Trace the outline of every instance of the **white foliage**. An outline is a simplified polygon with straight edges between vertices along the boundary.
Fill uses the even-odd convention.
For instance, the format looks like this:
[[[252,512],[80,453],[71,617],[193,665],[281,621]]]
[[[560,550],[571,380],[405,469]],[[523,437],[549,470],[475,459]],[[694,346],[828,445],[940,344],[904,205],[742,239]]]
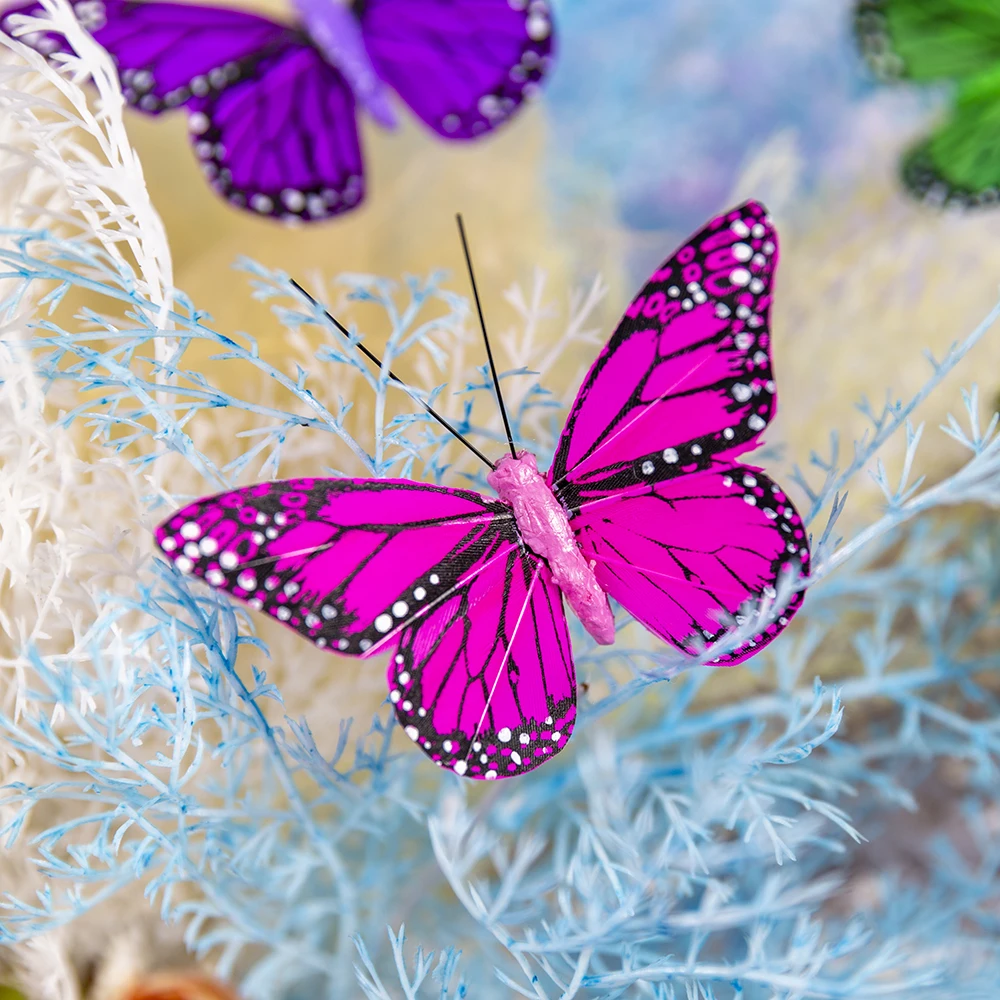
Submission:
[[[138,479],[122,461],[81,457],[80,437],[59,425],[30,364],[18,348],[38,316],[34,285],[0,320],[0,706],[19,715],[24,697],[25,649],[31,645],[85,663],[90,628],[102,609],[102,591],[110,590],[118,572],[131,573],[134,548],[127,538],[138,505]],[[158,309],[157,326],[166,331],[172,302],[172,264],[163,223],[150,202],[140,163],[127,137],[122,116],[124,102],[111,59],[80,25],[66,0],[42,0],[46,13],[37,19],[22,18],[18,33],[41,30],[63,35],[78,55],[60,56],[56,67],[30,48],[0,32],[0,228],[47,227],[98,244],[120,273]],[[68,930],[44,935],[16,948],[7,956],[20,981],[39,1000],[77,1000],[80,994],[69,951],[76,933]],[[45,780],[46,768],[6,747],[0,758],[0,777],[27,782]],[[4,892],[25,889],[36,881],[16,851],[8,853],[3,874]],[[14,286],[11,280],[0,283],[0,294],[7,294]],[[145,906],[138,892],[131,905]],[[170,349],[165,338],[160,355]]]
[[[128,140],[122,114],[125,103],[112,60],[79,23],[67,0],[40,0],[47,13],[36,18],[14,17],[14,35],[41,31],[63,36],[75,53],[57,53],[49,59],[0,32],[0,44],[17,58],[0,69],[0,120],[5,120],[0,176],[16,168],[37,173],[20,193],[32,199],[6,208],[21,213],[40,207],[37,193],[47,181],[57,197],[50,210],[66,208],[85,234],[97,239],[115,264],[129,272],[135,262],[135,288],[162,310],[158,326],[163,328],[171,305],[173,281],[171,258],[163,222],[151,202],[138,156]],[[92,100],[83,87],[91,83],[96,93]],[[14,221],[6,214],[7,225]]]
[[[61,56],[58,70],[32,49],[0,33],[0,43],[9,53],[0,70],[0,176],[8,181],[0,208],[0,225],[13,228],[28,221],[73,228],[100,244],[122,273],[135,275],[135,287],[163,311],[170,307],[172,266],[163,226],[150,201],[140,165],[121,121],[124,102],[110,56],[86,33],[65,0],[44,0],[46,16],[20,19],[19,33],[41,30],[63,35],[80,55]],[[78,457],[78,446],[56,422],[17,343],[27,334],[31,303],[21,300],[19,308],[4,316],[0,346],[0,594],[4,594],[0,612],[0,665],[13,683],[3,683],[0,694],[5,704],[20,697],[21,651],[29,642],[77,655],[94,615],[97,590],[109,567],[104,554],[117,548],[120,526],[127,527],[135,495],[125,466],[104,461],[92,465]],[[90,80],[96,88],[95,111],[90,108],[84,86]]]

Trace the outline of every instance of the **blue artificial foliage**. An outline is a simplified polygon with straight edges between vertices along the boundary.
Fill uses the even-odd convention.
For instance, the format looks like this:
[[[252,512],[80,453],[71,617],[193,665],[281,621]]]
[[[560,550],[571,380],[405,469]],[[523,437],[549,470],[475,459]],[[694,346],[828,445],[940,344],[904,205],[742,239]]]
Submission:
[[[613,233],[633,282],[643,281],[659,259],[658,251],[693,231],[722,206],[740,200],[734,193],[742,173],[769,141],[783,135],[794,151],[794,186],[813,192],[839,186],[873,156],[870,129],[901,144],[941,101],[937,90],[879,89],[860,56],[851,26],[855,0],[704,0],[620,0],[611,7],[603,0],[554,0],[560,47],[558,62],[544,93],[552,139],[546,165],[548,198],[563,224],[578,230],[596,223],[603,239]],[[774,210],[781,199],[754,192]]]
[[[0,715],[0,726],[13,749],[49,764],[53,780],[4,787],[5,843],[28,837],[45,887],[33,897],[4,895],[0,940],[14,943],[79,917],[138,879],[165,919],[184,921],[191,951],[213,958],[221,975],[239,975],[247,998],[614,998],[993,998],[1000,978],[997,915],[998,656],[1000,532],[973,504],[1000,499],[1000,447],[995,416],[983,430],[976,391],[965,394],[965,416],[947,426],[959,458],[952,473],[931,486],[913,473],[921,435],[910,416],[996,320],[1000,307],[932,369],[916,397],[864,410],[871,427],[843,459],[837,444],[794,474],[813,530],[813,586],[794,627],[747,666],[755,685],[737,700],[718,698],[718,675],[633,636],[622,613],[620,643],[605,649],[574,633],[579,678],[588,686],[574,743],[557,760],[521,778],[482,788],[435,769],[399,735],[389,707],[358,727],[343,722],[334,752],[321,754],[307,718],[287,718],[252,614],[151,556],[133,587],[109,596],[87,635],[86,659],[24,650],[29,670],[20,716]],[[165,327],[118,263],[85,241],[24,230],[6,233],[0,268],[9,294],[0,311],[11,317],[37,281],[48,290],[24,353],[49,390],[76,394],[64,423],[87,425],[98,444],[145,470],[171,455],[192,466],[207,492],[282,471],[286,442],[303,435],[333,435],[358,474],[482,482],[455,459],[447,435],[390,383],[388,369],[417,355],[443,360],[435,332],[462,327],[468,303],[444,290],[442,274],[397,284],[356,275],[342,280],[354,298],[382,311],[391,329],[379,374],[333,331],[294,377],[265,360],[252,337],[222,334],[181,295]],[[843,528],[847,487],[897,435],[906,440],[901,475],[875,464],[885,510],[871,521]],[[326,329],[284,276],[245,261],[257,297],[273,301],[290,332]],[[185,355],[207,343],[217,366],[250,366],[288,402],[258,401],[223,391]],[[246,413],[254,433],[233,440],[230,463],[221,466],[198,448],[197,427],[221,409]],[[500,441],[483,370],[465,388],[460,430],[482,445]],[[512,413],[515,436],[546,454],[553,441],[530,441],[556,400],[536,386]],[[331,366],[355,369],[367,396],[330,408],[311,388]],[[931,822],[921,804],[948,761],[962,766]],[[69,322],[59,312],[68,292],[103,298],[109,314],[84,308]],[[885,848],[911,841],[924,867],[916,874]],[[49,803],[75,804],[54,826],[34,821]],[[364,403],[373,424],[367,437],[358,431],[349,406]],[[153,492],[147,502],[153,520],[167,511]],[[444,399],[443,383],[422,398]]]

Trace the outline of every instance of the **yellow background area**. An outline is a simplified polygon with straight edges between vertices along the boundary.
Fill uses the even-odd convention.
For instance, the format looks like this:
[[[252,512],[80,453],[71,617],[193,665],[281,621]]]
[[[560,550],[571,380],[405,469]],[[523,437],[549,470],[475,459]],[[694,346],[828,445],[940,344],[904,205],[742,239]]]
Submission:
[[[396,278],[447,268],[446,287],[467,297],[470,291],[453,216],[460,210],[465,218],[488,324],[495,334],[517,322],[502,293],[516,282],[528,289],[537,267],[546,273],[546,300],[557,313],[546,329],[553,339],[562,331],[570,293],[600,274],[610,290],[594,318],[606,336],[639,286],[624,275],[624,247],[631,236],[615,222],[611,183],[581,164],[593,187],[593,204],[559,228],[553,223],[545,173],[546,156],[554,156],[544,101],[525,108],[497,133],[474,143],[448,143],[429,133],[397,99],[401,128],[390,133],[359,114],[368,193],[362,207],[325,223],[290,227],[229,206],[211,191],[189,146],[184,112],[169,113],[155,119],[128,111],[128,132],[140,155],[153,201],[165,221],[173,255],[175,283],[213,317],[213,326],[222,332],[249,331],[270,361],[281,365],[283,329],[266,306],[251,299],[248,277],[232,267],[241,254],[289,274],[312,290],[342,272],[371,273]],[[866,427],[853,405],[864,395],[881,405],[887,390],[900,397],[916,390],[928,375],[923,349],[939,355],[974,327],[996,300],[1000,261],[996,212],[953,214],[915,204],[897,188],[895,173],[898,145],[872,150],[871,168],[863,183],[794,199],[775,213],[782,245],[773,316],[775,369],[779,388],[779,416],[767,439],[786,443],[788,459],[804,461],[812,448],[825,448],[830,428],[840,428],[847,444]],[[980,380],[986,416],[999,385],[1000,337],[991,336],[921,414],[934,426],[961,405],[956,386]],[[670,254],[685,233],[644,236],[643,245],[651,263]],[[926,444],[943,468],[951,465],[952,446],[935,433]],[[590,359],[576,351],[561,369],[571,381]],[[855,483],[856,503],[878,500],[870,482]],[[383,343],[388,329],[363,329],[374,351]],[[267,14],[289,18],[278,3],[253,4]],[[248,398],[250,387],[221,385]],[[560,394],[574,386],[550,384]]]

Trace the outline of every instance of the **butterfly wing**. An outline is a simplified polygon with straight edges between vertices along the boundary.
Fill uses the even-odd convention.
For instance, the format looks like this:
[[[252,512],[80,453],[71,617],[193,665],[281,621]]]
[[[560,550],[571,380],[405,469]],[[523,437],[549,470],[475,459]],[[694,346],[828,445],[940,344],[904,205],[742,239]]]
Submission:
[[[585,506],[571,522],[584,555],[594,561],[594,571],[600,585],[654,634],[693,656],[732,628],[721,619],[723,615],[742,624],[762,595],[774,599],[782,576],[797,567],[808,573],[809,555],[803,523],[786,495],[761,470],[738,464],[726,464],[683,476],[652,481]],[[783,605],[775,603],[765,628],[714,662],[732,666],[753,655],[778,635],[801,603],[801,591]]]
[[[978,0],[862,0],[855,9],[854,28],[861,50],[876,73],[885,78],[904,77],[919,81],[948,79],[961,80],[995,66],[1000,59],[1000,6]]]
[[[295,36],[289,28],[266,18],[229,8],[188,4],[126,0],[77,0],[72,4],[80,21],[115,60],[127,102],[138,109],[153,115],[188,102],[193,97],[203,97],[222,91],[250,73],[260,58]],[[38,33],[28,40],[46,54],[65,49],[65,41],[56,35]],[[6,10],[3,29],[10,31],[10,14],[45,15],[40,4],[26,4]]]
[[[713,220],[659,267],[637,296],[586,377],[572,407],[549,472],[549,482],[566,507],[573,510],[583,503],[649,481],[650,475],[678,476],[709,465],[716,458],[733,456],[754,446],[775,409],[775,391],[769,351],[772,280],[778,256],[778,237],[762,206],[752,201]]]
[[[522,547],[509,507],[473,493],[399,480],[347,480],[303,479],[262,484],[199,500],[177,512],[156,530],[156,542],[178,568],[276,618],[321,648],[361,657],[396,648],[389,670],[390,699],[405,730],[434,761],[471,777],[505,777],[532,769],[564,747],[575,719],[575,680],[561,596],[544,564]]]
[[[493,547],[478,558],[481,569],[422,620],[404,629],[389,671],[390,697],[406,734],[437,763],[467,777],[484,779],[503,778],[525,773],[554,756],[567,744],[574,726],[576,710],[575,676],[562,598],[547,566],[525,548],[497,535]]]
[[[313,221],[350,210],[362,202],[364,191],[362,156],[356,122],[354,98],[342,75],[308,43],[289,40],[273,53],[257,62],[247,76],[214,96],[193,104],[189,124],[193,146],[214,189],[233,204],[264,215]]]
[[[558,446],[548,479],[567,510],[583,554],[595,562],[595,574],[605,591],[657,635],[690,654],[700,642],[714,642],[730,628],[722,623],[725,616],[742,618],[762,596],[769,596],[789,567],[808,567],[808,549],[802,521],[785,494],[760,471],[735,463],[735,457],[754,446],[775,411],[776,397],[771,365],[769,312],[778,253],[778,237],[762,206],[751,202],[716,218],[664,263],[637,296],[583,383]],[[753,654],[775,637],[800,604],[798,594],[783,608],[778,608],[767,628],[717,662],[733,664]]]
[[[377,72],[431,129],[449,139],[470,139],[487,132],[505,122],[523,101],[531,96],[548,70],[553,47],[552,13],[544,0],[451,0],[367,0],[361,5],[360,22],[368,53]]]
[[[174,514],[156,529],[156,542],[178,568],[278,619],[318,646],[350,655],[370,655],[394,641],[405,624],[416,621],[453,589],[500,536],[515,546],[518,538],[508,507],[469,491],[448,489],[400,480],[300,479],[265,483],[198,500]]]

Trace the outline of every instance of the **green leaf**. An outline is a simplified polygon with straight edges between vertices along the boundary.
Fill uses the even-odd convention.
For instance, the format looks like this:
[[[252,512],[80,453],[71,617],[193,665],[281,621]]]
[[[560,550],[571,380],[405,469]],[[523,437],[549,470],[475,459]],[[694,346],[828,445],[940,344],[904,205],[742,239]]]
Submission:
[[[855,28],[861,48],[871,65],[883,76],[903,76],[917,81],[946,80],[962,81],[1000,63],[1000,2],[996,0],[862,0],[856,9]]]
[[[918,194],[925,194],[935,185],[942,185],[947,197],[974,200],[986,192],[995,192],[1000,186],[1000,62],[986,71],[970,79],[960,88],[954,111],[941,127],[908,155],[903,164],[903,177],[908,186]]]

